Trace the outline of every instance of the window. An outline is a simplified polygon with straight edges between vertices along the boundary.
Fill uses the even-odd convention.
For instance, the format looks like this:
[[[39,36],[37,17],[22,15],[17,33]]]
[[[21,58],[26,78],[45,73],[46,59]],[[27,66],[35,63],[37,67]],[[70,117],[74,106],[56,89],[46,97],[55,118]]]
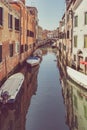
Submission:
[[[20,43],[18,41],[15,45],[15,52],[18,53],[20,52]]]
[[[69,14],[67,14],[67,23],[69,20]]]
[[[31,43],[29,48],[32,49],[32,45]]]
[[[29,50],[28,49],[28,45],[26,43],[25,45],[25,51]]]
[[[69,29],[67,32],[67,39],[69,39]]]
[[[24,49],[24,47],[25,46],[21,45],[21,53],[25,52],[24,51],[23,47]]]
[[[19,19],[15,18],[15,30],[19,31]]]
[[[30,37],[34,37],[34,32],[30,31]]]
[[[0,63],[2,60],[2,45],[0,45]]]
[[[77,47],[77,36],[74,36],[74,47]]]
[[[85,25],[87,25],[87,12],[85,12]]]
[[[87,57],[85,57],[85,61],[87,62]]]
[[[74,61],[76,61],[76,55],[74,55]]]
[[[29,36],[29,30],[27,30],[27,36]]]
[[[87,35],[85,35],[84,38],[84,48],[87,48]]]
[[[27,30],[27,36],[34,37],[34,32],[33,32],[29,30]]]
[[[33,15],[35,14],[34,10],[30,10],[30,14]]]
[[[3,9],[4,8],[0,7],[0,25],[3,25]]]
[[[12,29],[13,25],[12,20],[12,15],[10,14],[8,14],[8,28]]]
[[[78,16],[75,16],[74,22],[74,26],[77,27],[78,25]]]
[[[13,55],[13,44],[11,44],[9,45],[10,51],[10,57],[14,56]]]

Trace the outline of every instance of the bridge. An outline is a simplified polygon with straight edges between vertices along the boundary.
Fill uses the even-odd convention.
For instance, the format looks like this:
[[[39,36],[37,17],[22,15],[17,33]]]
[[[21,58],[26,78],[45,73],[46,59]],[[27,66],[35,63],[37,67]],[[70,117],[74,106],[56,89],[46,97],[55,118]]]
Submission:
[[[58,41],[58,38],[49,38],[42,40],[38,41],[38,46],[41,46],[49,44],[51,45],[57,41]]]

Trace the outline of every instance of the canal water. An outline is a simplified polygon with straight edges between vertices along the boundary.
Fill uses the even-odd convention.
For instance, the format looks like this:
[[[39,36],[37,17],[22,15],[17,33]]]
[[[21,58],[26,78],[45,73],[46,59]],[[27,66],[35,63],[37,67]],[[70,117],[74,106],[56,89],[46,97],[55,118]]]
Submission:
[[[31,68],[25,62],[24,64],[19,66],[19,67],[14,73],[18,72],[22,72],[25,76],[25,80],[23,84],[15,102],[15,103],[11,104],[1,105],[0,103],[0,130],[72,130],[87,130],[87,91],[82,88],[75,83],[70,79],[66,77],[65,69],[66,67],[60,62],[61,60],[57,57],[56,56],[56,50],[51,48],[42,48],[43,54],[43,56],[40,65],[35,67]]]
[[[26,130],[60,130],[68,130],[68,128],[66,124],[65,123],[65,106],[64,106],[62,94],[61,89],[60,78],[59,71],[57,65],[57,61],[55,53],[53,53],[51,49],[48,49],[48,51],[46,55],[44,55],[41,63],[40,66],[37,81],[38,79],[38,87],[36,93],[36,95],[32,97],[31,102],[26,118]]]

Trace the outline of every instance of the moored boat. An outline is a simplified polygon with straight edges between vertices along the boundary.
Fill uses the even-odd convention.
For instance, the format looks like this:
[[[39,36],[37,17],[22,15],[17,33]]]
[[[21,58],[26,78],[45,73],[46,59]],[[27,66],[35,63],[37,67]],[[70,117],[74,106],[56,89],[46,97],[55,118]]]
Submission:
[[[56,48],[57,46],[55,41],[52,45],[52,48]]]
[[[42,50],[40,49],[36,49],[34,53],[33,52],[33,56],[36,56],[40,58],[42,57]]]
[[[87,89],[87,75],[84,74],[78,71],[71,68],[72,67],[67,66],[67,72],[68,76],[78,84],[82,86],[83,88]]]
[[[11,103],[15,102],[17,95],[19,92],[24,81],[24,75],[23,74],[19,72],[20,73],[16,73],[9,77],[4,83],[1,87],[0,90],[0,103],[6,104],[7,103]]]
[[[29,57],[26,61],[31,67],[38,65],[40,62],[40,58],[35,56],[31,56],[33,57]]]

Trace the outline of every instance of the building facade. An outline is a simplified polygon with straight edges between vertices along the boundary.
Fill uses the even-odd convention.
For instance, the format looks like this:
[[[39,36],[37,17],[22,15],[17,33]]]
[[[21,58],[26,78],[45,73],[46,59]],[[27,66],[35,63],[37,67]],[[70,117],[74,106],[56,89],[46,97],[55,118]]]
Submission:
[[[19,24],[20,20],[20,13],[19,13],[8,4],[9,3],[4,2],[0,2],[0,79],[4,78],[14,67],[15,69],[15,66],[19,63],[20,55],[20,28]]]
[[[38,30],[37,32],[38,20],[38,12],[36,8],[34,7],[27,7],[25,6],[25,2],[24,0],[22,1],[19,0],[19,1],[8,0],[7,2],[2,0],[1,2],[0,0],[0,80],[1,80],[7,76],[8,78],[8,76],[13,69],[17,67],[17,65],[23,63],[30,54],[34,51],[37,40]]]
[[[72,56],[77,69],[80,70],[80,69],[84,72],[86,73],[87,70],[85,69],[87,69],[85,64],[81,64],[81,60],[82,61],[86,62],[87,60],[87,10],[86,6],[87,2],[86,0],[82,0],[81,2],[81,0],[77,0],[74,4],[73,11],[74,15],[73,20],[74,18],[73,25],[73,54]]]

